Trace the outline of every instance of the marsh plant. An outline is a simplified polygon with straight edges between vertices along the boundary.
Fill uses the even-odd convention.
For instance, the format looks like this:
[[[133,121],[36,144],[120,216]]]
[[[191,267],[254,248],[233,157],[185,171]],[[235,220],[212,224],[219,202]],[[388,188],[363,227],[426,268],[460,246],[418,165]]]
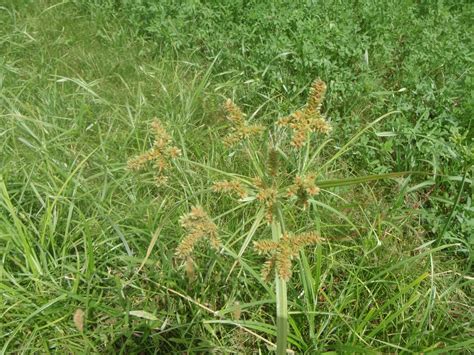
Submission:
[[[225,194],[238,204],[229,213],[252,206],[256,212],[252,226],[242,237],[243,241],[239,253],[232,252],[220,231],[218,218],[213,218],[202,206],[190,204],[188,212],[181,217],[180,222],[184,234],[181,240],[176,242],[175,257],[185,265],[188,276],[193,275],[194,255],[196,248],[211,248],[219,252],[217,256],[234,258],[232,270],[238,263],[244,253],[254,253],[260,255],[262,264],[260,272],[264,282],[275,282],[277,354],[287,353],[288,319],[287,286],[296,270],[293,262],[307,248],[314,248],[331,236],[323,236],[314,226],[314,222],[303,213],[296,223],[295,218],[299,211],[310,209],[317,201],[318,197],[330,188],[399,176],[404,173],[397,173],[340,179],[324,179],[325,169],[347,151],[360,135],[390,113],[379,118],[360,131],[348,142],[322,163],[320,158],[322,149],[331,141],[329,136],[333,128],[321,110],[326,91],[326,84],[317,78],[311,85],[306,103],[301,109],[275,120],[268,127],[251,121],[238,105],[229,98],[224,103],[228,133],[221,140],[233,155],[240,155],[250,162],[252,174],[243,175],[241,171],[227,171],[222,167],[209,165],[183,157],[180,152],[186,147],[177,148],[161,121],[154,121],[151,125],[155,139],[150,150],[128,161],[129,169],[138,170],[151,164],[155,172],[156,181],[162,188],[166,188],[168,170],[174,165],[190,164],[223,177],[211,182],[207,192],[216,200]],[[253,245],[253,250],[247,250]]]

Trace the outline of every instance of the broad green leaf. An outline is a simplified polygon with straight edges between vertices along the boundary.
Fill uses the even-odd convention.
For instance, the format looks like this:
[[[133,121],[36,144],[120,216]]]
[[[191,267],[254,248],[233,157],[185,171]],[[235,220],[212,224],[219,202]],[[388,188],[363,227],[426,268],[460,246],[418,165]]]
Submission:
[[[405,171],[404,172],[386,173],[387,174],[370,175],[352,178],[334,179],[327,180],[317,181],[317,186],[323,188],[330,188],[334,187],[347,186],[357,184],[366,183],[372,181],[387,179],[392,179],[404,176],[409,174],[413,174],[415,172]]]

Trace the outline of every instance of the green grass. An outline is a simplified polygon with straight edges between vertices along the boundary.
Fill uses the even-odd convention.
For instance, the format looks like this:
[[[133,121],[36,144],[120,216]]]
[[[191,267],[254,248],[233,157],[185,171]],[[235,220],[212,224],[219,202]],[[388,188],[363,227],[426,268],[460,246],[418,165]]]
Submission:
[[[251,107],[261,107],[261,119],[272,116],[273,109],[285,114],[304,100],[304,91],[316,76],[329,83],[329,95],[325,105],[332,122],[337,125],[338,136],[334,136],[334,148],[343,145],[359,127],[390,111],[397,110],[401,113],[386,120],[374,131],[363,137],[351,151],[351,161],[358,171],[381,172],[408,170],[421,170],[437,174],[437,178],[420,178],[413,181],[421,184],[422,193],[430,193],[430,202],[425,203],[422,216],[427,235],[448,241],[456,240],[465,244],[464,252],[468,254],[474,244],[469,232],[473,226],[470,184],[462,190],[459,204],[452,205],[453,196],[460,190],[462,177],[465,172],[472,176],[474,136],[472,126],[474,82],[472,78],[473,29],[471,25],[474,9],[471,1],[449,0],[436,2],[407,0],[378,2],[311,1],[303,2],[241,0],[229,2],[171,1],[76,1],[97,20],[105,19],[126,24],[153,45],[151,52],[154,56],[171,55],[180,61],[184,58],[207,67],[212,62],[218,92],[237,98],[240,104]],[[437,187],[432,192],[429,184]]]
[[[260,280],[261,257],[251,252],[238,257],[247,237],[268,238],[271,234],[254,205],[228,213],[236,206],[230,199],[209,194],[210,181],[219,175],[186,162],[186,158],[220,169],[252,173],[252,162],[228,151],[221,142],[225,130],[220,107],[225,96],[233,96],[261,122],[270,122],[303,103],[305,86],[318,74],[330,83],[326,109],[336,129],[317,162],[324,162],[374,119],[396,108],[403,112],[364,131],[354,148],[322,170],[326,178],[334,179],[401,170],[420,170],[441,173],[360,185],[325,188],[310,210],[294,214],[291,226],[317,229],[330,241],[306,251],[297,262],[288,289],[290,347],[298,352],[468,352],[472,347],[472,206],[472,169],[469,163],[471,67],[472,45],[468,38],[469,3],[425,5],[426,14],[412,14],[413,22],[398,24],[399,33],[389,31],[391,21],[381,22],[375,4],[359,11],[373,12],[364,29],[380,58],[369,56],[369,69],[355,61],[364,51],[349,37],[355,20],[346,8],[340,16],[345,20],[338,36],[344,38],[315,62],[269,60],[283,51],[278,35],[274,47],[262,47],[247,58],[231,55],[239,34],[230,32],[228,21],[212,23],[214,32],[196,32],[202,39],[185,37],[190,31],[188,5],[177,15],[172,3],[159,5],[169,13],[167,29],[176,33],[156,35],[159,11],[151,12],[150,19],[140,18],[147,10],[117,7],[113,13],[102,3],[87,2],[87,6],[53,1],[11,1],[0,7],[0,147],[0,352],[79,353],[83,352],[162,353],[189,352],[268,352],[268,342],[276,343],[274,284]],[[227,253],[199,250],[195,282],[189,282],[173,253],[184,232],[178,227],[178,217],[200,202],[217,219]],[[155,187],[152,171],[141,174],[127,172],[127,159],[148,149],[152,139],[148,126],[155,116],[166,122],[176,142],[183,147],[183,162],[174,166],[168,187]],[[246,33],[252,46],[268,28],[248,25],[256,18],[271,24],[266,11],[281,20],[276,9],[268,10],[254,4],[239,33]],[[396,40],[411,32],[415,47],[404,47],[406,59],[396,64],[392,55]],[[232,8],[200,7],[189,5],[202,10],[201,24],[211,17],[211,10],[232,18]],[[391,16],[399,22],[414,5],[405,1],[400,8],[390,3]],[[77,331],[72,316],[79,307],[85,311],[84,332]],[[304,9],[294,5],[290,18],[297,18]],[[429,47],[429,37],[442,38]],[[232,46],[223,47],[222,38],[228,38]],[[421,40],[414,34],[425,26]],[[193,43],[200,43],[198,52],[193,54]],[[169,45],[174,37],[182,47]],[[236,308],[241,310],[239,320],[233,316]],[[327,2],[340,9],[345,7],[337,2]],[[324,70],[325,57],[333,60]]]

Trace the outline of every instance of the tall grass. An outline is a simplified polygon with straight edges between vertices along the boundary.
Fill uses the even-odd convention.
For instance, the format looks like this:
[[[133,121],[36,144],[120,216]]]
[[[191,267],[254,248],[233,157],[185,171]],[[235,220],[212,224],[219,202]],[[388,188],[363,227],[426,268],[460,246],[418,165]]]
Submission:
[[[303,225],[325,236],[328,242],[304,250],[293,264],[295,272],[287,289],[288,346],[298,352],[464,352],[472,348],[472,282],[469,257],[469,206],[465,196],[472,184],[471,175],[452,163],[468,145],[460,121],[466,108],[464,101],[453,107],[446,103],[467,92],[469,72],[457,74],[469,43],[464,41],[464,19],[471,11],[464,5],[439,5],[438,18],[428,5],[426,33],[451,38],[450,47],[458,65],[438,67],[435,60],[418,76],[411,53],[425,53],[419,42],[407,56],[405,73],[422,86],[389,86],[387,93],[367,71],[364,80],[342,80],[347,70],[310,72],[292,85],[292,95],[270,81],[260,87],[262,72],[251,75],[225,70],[213,53],[210,60],[188,56],[183,52],[166,50],[142,37],[143,30],[126,23],[119,13],[100,12],[91,1],[86,5],[92,14],[70,2],[42,1],[8,1],[0,6],[0,52],[0,257],[0,352],[113,352],[124,353],[225,352],[268,352],[276,343],[276,303],[272,282],[264,282],[260,274],[263,258],[250,250],[252,238],[271,239],[271,228],[266,225],[265,211],[250,201],[241,209],[231,197],[209,192],[209,181],[218,179],[223,168],[249,176],[261,162],[230,152],[221,142],[228,129],[220,106],[226,96],[240,102],[254,124],[267,124],[302,104],[309,81],[317,74],[332,79],[325,108],[337,133],[295,163],[287,159],[293,170],[315,163],[327,181],[319,186],[322,193],[303,211],[292,214],[287,226],[299,233]],[[184,276],[187,265],[176,262],[175,249],[183,235],[178,218],[198,203],[216,220],[225,241],[222,254],[198,247],[194,262],[194,282]],[[126,159],[147,150],[154,140],[148,129],[155,116],[163,120],[182,152],[166,188],[156,186],[153,170],[139,174],[127,171]],[[375,180],[356,185],[343,180],[404,170],[396,166],[445,174],[432,179],[394,177],[388,183]],[[435,89],[422,77],[459,78]],[[427,149],[443,153],[426,159],[432,170],[409,162],[422,160]],[[393,108],[403,112],[386,118],[384,126],[368,124]],[[367,127],[349,151],[342,147],[363,128]],[[450,159],[436,146],[455,150]],[[454,124],[438,126],[440,114]],[[276,59],[265,73],[272,73],[281,62]],[[369,48],[369,65],[383,65],[376,61]],[[378,21],[379,33],[390,35]],[[430,90],[437,94],[438,101],[429,99]],[[412,111],[405,105],[420,102]],[[410,24],[397,27],[412,32]],[[447,26],[434,26],[436,18]],[[339,159],[324,164],[338,153]],[[423,109],[431,108],[426,118]],[[282,104],[284,92],[288,103]]]

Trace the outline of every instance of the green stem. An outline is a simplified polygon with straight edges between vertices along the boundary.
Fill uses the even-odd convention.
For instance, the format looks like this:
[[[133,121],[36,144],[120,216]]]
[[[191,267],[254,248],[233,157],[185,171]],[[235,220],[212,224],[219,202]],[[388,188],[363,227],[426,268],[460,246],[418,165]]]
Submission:
[[[467,168],[463,176],[461,186],[458,192],[447,221],[444,226],[442,231],[441,232],[438,237],[438,243],[440,242],[443,237],[445,232],[450,224],[455,212],[456,208],[459,203],[465,183],[465,181],[467,176],[468,170]]]
[[[211,171],[239,180],[248,185],[252,185],[250,179],[242,175],[231,173],[218,169],[212,167],[195,161],[184,158],[177,158],[176,160],[195,165],[207,170]]]
[[[287,345],[288,325],[287,291],[286,282],[275,272],[276,288],[276,294],[277,316],[277,349],[276,353],[280,355],[286,354]],[[271,225],[272,235],[272,239],[277,242],[280,240],[282,233],[282,225],[275,215]]]

